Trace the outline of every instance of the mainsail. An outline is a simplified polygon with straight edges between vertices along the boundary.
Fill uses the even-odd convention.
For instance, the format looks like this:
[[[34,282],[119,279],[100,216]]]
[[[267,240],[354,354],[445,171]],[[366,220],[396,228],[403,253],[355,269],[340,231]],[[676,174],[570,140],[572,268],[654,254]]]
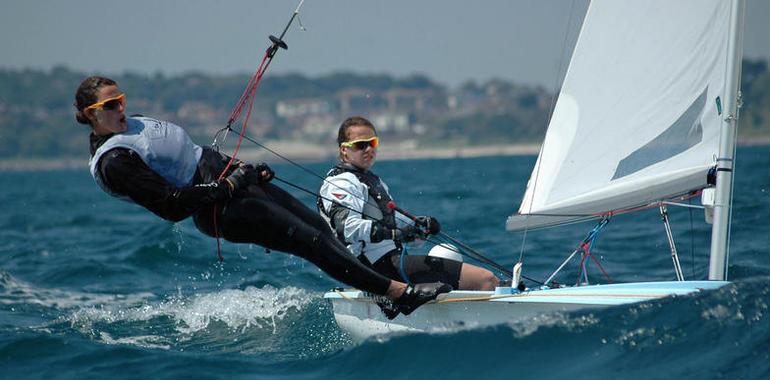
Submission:
[[[629,1],[595,0],[589,7],[539,156],[529,181],[519,212],[509,218],[506,229],[517,230],[571,222],[666,199],[708,186],[707,178],[719,152],[720,130],[724,117],[722,108],[726,91],[731,3],[723,0],[651,1]]]

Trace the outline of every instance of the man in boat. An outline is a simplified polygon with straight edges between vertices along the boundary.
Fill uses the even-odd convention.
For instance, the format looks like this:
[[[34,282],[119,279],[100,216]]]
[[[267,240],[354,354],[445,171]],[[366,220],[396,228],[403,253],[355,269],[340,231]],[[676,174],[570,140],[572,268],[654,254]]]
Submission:
[[[346,119],[338,129],[339,163],[329,171],[321,187],[317,205],[320,212],[327,220],[339,239],[346,244],[351,253],[366,265],[391,279],[407,282],[444,282],[456,289],[471,290],[494,290],[500,280],[490,271],[473,265],[439,257],[415,255],[403,255],[404,244],[440,233],[440,225],[436,218],[427,216],[418,217],[420,226],[388,205],[391,200],[387,185],[369,169],[375,164],[379,140],[374,125],[367,119],[357,116]]]
[[[196,145],[183,129],[171,123],[144,117],[125,117],[125,95],[114,80],[93,75],[83,81],[75,94],[76,121],[90,126],[90,171],[98,186],[110,195],[138,204],[162,218],[176,223],[191,216],[197,228],[205,234],[238,243],[254,243],[269,249],[291,253],[310,261],[334,278],[349,285],[391,299],[396,308],[390,311],[393,317],[399,313],[408,314],[437,295],[451,290],[450,286],[439,282],[411,285],[390,279],[372,270],[349,255],[347,248],[337,240],[321,217],[289,194],[271,183],[274,173],[265,163],[253,166],[237,161],[225,171],[231,158],[210,148]]]

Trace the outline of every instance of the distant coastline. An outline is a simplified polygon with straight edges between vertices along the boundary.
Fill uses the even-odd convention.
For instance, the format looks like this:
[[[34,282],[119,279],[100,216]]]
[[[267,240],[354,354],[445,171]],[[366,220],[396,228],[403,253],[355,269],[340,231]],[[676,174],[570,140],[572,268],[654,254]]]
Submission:
[[[414,141],[397,144],[392,144],[381,147],[377,157],[379,161],[434,159],[484,157],[491,156],[507,156],[538,155],[541,144],[516,144],[452,147],[425,147],[417,145]],[[81,157],[53,157],[49,159],[38,158],[24,159],[0,159],[0,171],[32,171],[82,169],[87,168],[89,156]],[[288,141],[275,141],[264,143],[267,147],[294,161],[303,162],[319,162],[331,160],[336,156],[337,152],[334,147]],[[237,157],[248,162],[265,162],[272,163],[281,162],[280,158],[262,148],[242,148]],[[770,136],[750,136],[739,139],[738,146],[759,146],[770,145]]]
[[[405,143],[387,146],[383,146],[378,153],[378,160],[384,161],[397,160],[405,160],[478,157],[491,156],[536,155],[539,151],[540,144],[518,144],[453,147],[421,147],[413,143]],[[38,158],[30,159],[0,159],[0,171],[31,171],[81,169],[86,169],[88,165],[88,156],[82,157],[53,157],[49,159]],[[319,162],[333,159],[337,153],[335,147],[298,143],[287,141],[278,141],[264,144],[271,149],[295,161],[306,162]],[[250,162],[280,162],[280,158],[263,149],[248,148],[242,148],[237,158]]]

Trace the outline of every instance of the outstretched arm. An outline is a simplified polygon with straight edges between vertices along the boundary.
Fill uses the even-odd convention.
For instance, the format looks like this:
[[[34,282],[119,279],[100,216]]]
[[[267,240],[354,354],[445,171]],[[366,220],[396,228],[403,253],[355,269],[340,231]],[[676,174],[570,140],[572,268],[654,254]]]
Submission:
[[[228,199],[233,188],[223,181],[216,181],[188,187],[177,188],[147,166],[139,156],[131,150],[122,148],[115,148],[104,154],[100,160],[99,167],[106,186],[116,193],[127,196],[133,201],[164,219],[176,222],[187,218],[202,206],[217,201]]]

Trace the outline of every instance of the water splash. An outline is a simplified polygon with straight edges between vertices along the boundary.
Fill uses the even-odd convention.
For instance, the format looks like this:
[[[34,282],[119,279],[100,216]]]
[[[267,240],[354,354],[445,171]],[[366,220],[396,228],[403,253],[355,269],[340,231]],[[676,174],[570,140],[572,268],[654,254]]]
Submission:
[[[269,286],[262,288],[248,287],[243,290],[230,289],[215,293],[196,296],[189,300],[183,299],[175,299],[161,305],[161,309],[165,310],[176,320],[180,322],[180,332],[191,333],[205,329],[213,321],[222,322],[232,329],[239,329],[243,331],[251,327],[264,328],[268,326],[276,333],[277,323],[285,318],[292,311],[299,312],[314,299],[313,295],[303,290],[292,287],[277,289]]]
[[[250,287],[243,290],[230,289],[208,294],[197,295],[187,298],[179,296],[155,304],[149,303],[124,307],[126,304],[110,304],[106,303],[92,307],[85,306],[73,312],[69,319],[74,324],[89,325],[100,322],[112,323],[145,321],[161,317],[169,318],[177,323],[179,332],[189,334],[204,330],[214,322],[221,322],[230,328],[243,331],[251,327],[263,328],[270,327],[274,333],[278,323],[292,311],[299,311],[313,300],[314,296],[300,289],[291,287],[278,289],[267,286],[261,289]]]

